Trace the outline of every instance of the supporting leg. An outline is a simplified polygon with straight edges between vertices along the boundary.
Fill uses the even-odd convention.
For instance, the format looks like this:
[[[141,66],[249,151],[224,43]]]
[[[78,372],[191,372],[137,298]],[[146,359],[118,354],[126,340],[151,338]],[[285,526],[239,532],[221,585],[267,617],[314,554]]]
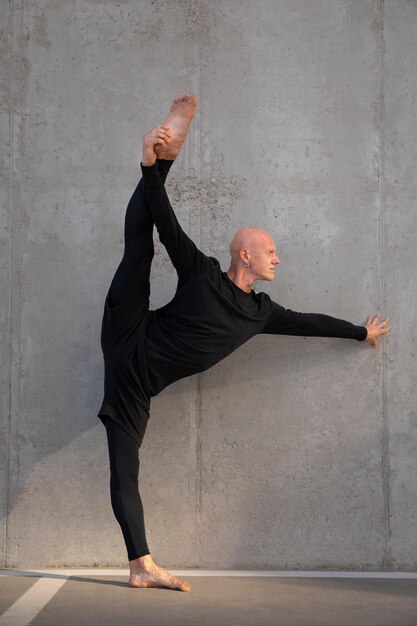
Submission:
[[[114,513],[123,533],[128,555],[130,571],[129,583],[131,587],[143,588],[148,587],[166,587],[183,591],[188,591],[192,588],[188,583],[177,578],[155,563],[150,555],[146,539],[142,502],[138,491],[139,449],[137,442],[113,421],[109,416],[104,419],[107,434],[111,475],[110,485],[111,489],[111,500]]]
[[[111,477],[110,482],[111,502],[114,514],[121,528],[128,554],[128,559],[132,560],[145,555],[150,554],[147,543],[145,529],[143,507],[138,488],[139,460],[139,447],[137,441],[110,418],[106,417],[105,422],[108,444]]]

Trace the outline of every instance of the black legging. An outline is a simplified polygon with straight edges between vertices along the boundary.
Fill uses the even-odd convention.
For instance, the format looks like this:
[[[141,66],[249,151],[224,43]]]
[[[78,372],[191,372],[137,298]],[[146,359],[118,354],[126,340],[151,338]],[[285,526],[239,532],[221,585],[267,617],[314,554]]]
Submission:
[[[111,502],[114,514],[121,528],[127,550],[129,561],[150,553],[147,543],[145,529],[143,508],[138,486],[139,464],[139,444],[134,438],[109,417],[105,417],[104,421],[107,435],[111,475],[110,482]],[[145,203],[143,191],[143,181],[140,181],[128,205],[125,218],[125,244],[124,255],[112,281],[108,295],[112,306],[118,306],[142,294],[149,294],[149,279],[152,259],[154,254],[153,233],[153,219]],[[163,182],[165,180],[173,161],[158,160],[158,166]]]
[[[110,286],[109,293],[110,306],[118,306],[150,290],[149,279],[152,259],[154,255],[153,232],[154,223],[151,213],[146,206],[143,189],[143,180],[141,180],[135,190],[129,202],[126,212],[124,230],[124,254]],[[157,160],[158,166],[163,183],[165,181],[173,161],[163,160]]]
[[[114,514],[121,528],[127,551],[129,561],[150,553],[147,543],[145,529],[143,508],[138,486],[139,462],[139,446],[134,438],[109,417],[104,418],[107,436],[111,475],[110,484],[111,502]]]

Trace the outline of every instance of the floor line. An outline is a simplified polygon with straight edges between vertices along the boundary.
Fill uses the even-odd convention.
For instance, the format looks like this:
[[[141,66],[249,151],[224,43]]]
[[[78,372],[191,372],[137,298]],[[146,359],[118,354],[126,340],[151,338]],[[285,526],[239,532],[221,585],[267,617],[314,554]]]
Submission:
[[[368,571],[316,570],[301,571],[297,570],[281,570],[277,571],[267,570],[221,570],[199,569],[168,569],[171,573],[178,576],[223,577],[269,577],[292,578],[336,578],[381,579],[417,579],[417,572]],[[10,569],[0,569],[0,576],[42,576],[49,580],[61,580],[65,582],[70,576],[129,576],[129,570],[124,568],[67,568],[61,569],[57,568],[24,570]]]
[[[63,577],[59,578],[42,577],[12,605],[0,616],[0,626],[27,626],[65,583],[68,577]]]

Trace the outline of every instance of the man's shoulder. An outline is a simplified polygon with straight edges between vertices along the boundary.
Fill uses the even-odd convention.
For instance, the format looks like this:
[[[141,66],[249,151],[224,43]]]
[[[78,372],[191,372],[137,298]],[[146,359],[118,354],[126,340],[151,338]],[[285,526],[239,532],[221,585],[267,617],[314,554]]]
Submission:
[[[200,281],[206,276],[212,276],[221,275],[221,270],[220,263],[216,257],[212,256],[202,255],[204,258],[204,262],[200,263],[193,267],[193,269],[187,276],[179,278],[177,286],[177,291],[182,287],[187,284],[191,282]]]
[[[270,295],[265,292],[252,290],[253,296],[260,301],[267,303],[271,305],[273,304],[273,300],[272,302]]]
[[[272,311],[274,304],[274,303],[271,298],[266,292],[261,291],[259,292],[254,292],[255,294],[254,296],[259,303],[259,304],[262,309],[264,315],[270,315]]]
[[[220,269],[220,263],[218,259],[216,257],[212,256],[207,256],[207,259],[212,263],[213,267],[213,269]]]
[[[222,272],[220,263],[217,258],[213,256],[209,256],[205,255],[205,259],[203,264],[200,267],[195,273],[202,275],[207,274],[221,274]]]

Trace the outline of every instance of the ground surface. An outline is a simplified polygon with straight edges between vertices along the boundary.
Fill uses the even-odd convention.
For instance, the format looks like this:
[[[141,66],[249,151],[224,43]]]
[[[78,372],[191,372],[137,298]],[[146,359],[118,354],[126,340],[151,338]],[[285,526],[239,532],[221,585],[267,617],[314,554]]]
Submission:
[[[417,626],[417,579],[357,578],[332,578],[296,577],[248,575],[196,575],[192,573],[176,572],[192,583],[192,592],[184,593],[161,589],[133,589],[128,586],[126,572],[114,570],[87,570],[83,573],[59,570],[42,573],[1,570],[0,575],[0,626],[56,626],[88,625],[112,626],[116,623],[128,626],[196,626],[331,626]]]

